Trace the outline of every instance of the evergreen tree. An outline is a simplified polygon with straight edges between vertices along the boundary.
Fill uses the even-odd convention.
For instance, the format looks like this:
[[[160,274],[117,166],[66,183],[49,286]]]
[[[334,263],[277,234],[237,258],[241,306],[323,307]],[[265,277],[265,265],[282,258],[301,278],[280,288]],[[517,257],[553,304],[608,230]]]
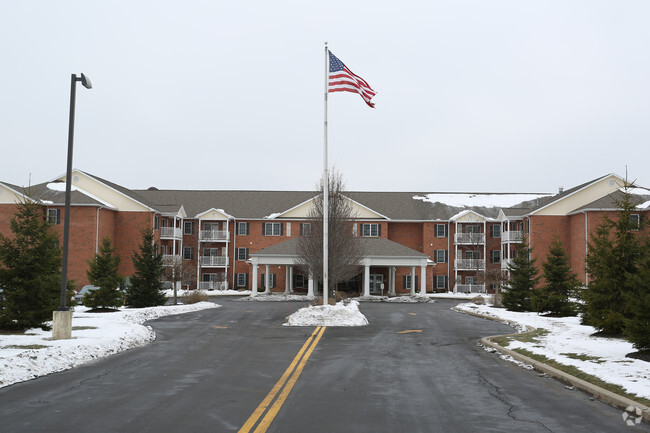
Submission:
[[[26,201],[17,204],[14,216],[10,220],[10,229],[13,236],[9,237],[0,234],[0,286],[3,290],[0,308],[0,328],[23,329],[34,327],[46,328],[45,322],[52,320],[52,314],[59,304],[61,277],[62,254],[58,244],[58,236],[51,230],[50,225],[46,220],[42,207],[37,203]]]
[[[535,288],[539,280],[538,271],[535,265],[536,259],[531,259],[532,248],[530,248],[525,237],[521,243],[517,245],[516,251],[516,255],[508,265],[510,276],[507,286],[502,295],[502,302],[503,306],[512,311],[532,311],[531,291]]]
[[[89,263],[89,267],[87,275],[89,282],[99,288],[88,293],[84,297],[84,305],[93,308],[108,308],[119,307],[122,303],[122,292],[118,289],[123,279],[118,274],[118,269],[121,259],[114,254],[114,249],[110,238],[104,237],[102,241],[99,251]]]
[[[570,270],[569,259],[561,242],[557,238],[551,246],[547,256],[546,261],[543,265],[543,274],[546,284],[535,290],[533,296],[534,306],[541,312],[549,312],[556,315],[567,316],[576,315],[576,311],[575,304],[570,299],[577,291],[581,284],[574,273]]]
[[[582,293],[584,305],[583,323],[593,326],[605,334],[618,335],[622,334],[625,328],[626,318],[630,316],[630,306],[627,301],[635,292],[634,275],[638,274],[638,265],[643,253],[643,248],[635,233],[639,230],[638,222],[630,218],[637,205],[630,191],[633,185],[626,182],[621,192],[621,198],[616,200],[619,211],[615,220],[605,216],[588,246],[586,261],[589,278],[589,285]]]
[[[135,274],[130,279],[130,287],[127,288],[126,299],[126,306],[138,308],[162,305],[166,302],[166,298],[162,290],[162,284],[161,280],[164,274],[163,257],[156,252],[153,233],[151,229],[143,229],[141,232],[142,241],[139,247],[139,252],[134,253],[132,258],[135,270]]]
[[[627,304],[631,313],[625,324],[625,334],[628,338],[639,351],[650,351],[650,242],[647,238],[643,246],[644,253],[642,258],[639,262],[638,273],[632,279],[632,283],[637,290],[633,293],[627,295]]]

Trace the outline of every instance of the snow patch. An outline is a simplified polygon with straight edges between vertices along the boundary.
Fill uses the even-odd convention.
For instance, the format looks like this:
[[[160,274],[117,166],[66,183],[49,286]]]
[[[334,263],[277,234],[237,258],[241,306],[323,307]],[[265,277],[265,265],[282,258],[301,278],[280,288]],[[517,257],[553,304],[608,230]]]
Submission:
[[[440,193],[433,193],[422,196],[414,196],[413,199],[434,203],[440,203],[455,207],[510,207],[523,202],[550,196],[553,194],[490,194],[486,193],[482,194],[441,193]]]
[[[68,340],[51,340],[52,332],[39,329],[31,329],[20,335],[0,335],[0,387],[6,386],[75,367],[122,351],[148,344],[155,339],[155,333],[151,327],[143,325],[144,322],[164,316],[184,313],[219,307],[217,304],[205,302],[188,305],[155,307],[136,309],[123,309],[110,313],[88,313],[89,309],[77,307],[73,313],[73,338]]]

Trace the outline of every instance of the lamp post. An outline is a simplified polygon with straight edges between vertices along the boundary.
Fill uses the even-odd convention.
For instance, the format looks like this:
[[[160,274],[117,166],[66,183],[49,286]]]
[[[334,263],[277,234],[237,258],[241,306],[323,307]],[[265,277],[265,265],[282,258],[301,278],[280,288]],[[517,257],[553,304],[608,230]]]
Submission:
[[[68,255],[71,191],[71,187],[74,128],[75,112],[76,90],[76,82],[81,81],[82,85],[88,89],[92,88],[91,80],[82,73],[78,78],[75,73],[71,75],[70,109],[69,122],[66,181],[63,246],[62,257],[62,272],[61,283],[60,306],[54,313],[53,318],[53,339],[67,339],[71,338],[71,321],[72,313],[66,305]]]

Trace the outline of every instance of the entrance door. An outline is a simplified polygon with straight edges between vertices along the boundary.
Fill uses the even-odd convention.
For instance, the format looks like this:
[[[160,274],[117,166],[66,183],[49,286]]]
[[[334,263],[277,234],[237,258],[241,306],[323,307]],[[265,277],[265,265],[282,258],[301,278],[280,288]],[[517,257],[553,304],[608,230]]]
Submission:
[[[384,276],[381,274],[370,274],[369,279],[369,283],[370,293],[373,294],[378,294],[383,295],[382,285],[384,280]]]

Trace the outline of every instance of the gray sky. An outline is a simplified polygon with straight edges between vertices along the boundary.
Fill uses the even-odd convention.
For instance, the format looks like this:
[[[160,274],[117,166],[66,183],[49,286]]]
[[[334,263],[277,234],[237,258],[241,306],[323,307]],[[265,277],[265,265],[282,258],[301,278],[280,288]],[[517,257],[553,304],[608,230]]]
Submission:
[[[323,170],[324,40],[336,56],[377,91],[375,110],[367,107],[360,96],[349,93],[329,94],[329,161],[342,172],[350,190],[518,192],[554,192],[559,185],[568,188],[611,172],[637,179],[640,185],[650,186],[650,50],[650,2],[645,0],[497,1],[476,0],[414,1],[227,1],[209,0],[103,1],[4,1],[0,6],[0,141],[4,153],[0,181],[23,185],[43,182],[65,173],[71,73],[84,73],[92,79],[92,91],[78,85],[74,166],[130,188],[221,189],[312,189]]]

